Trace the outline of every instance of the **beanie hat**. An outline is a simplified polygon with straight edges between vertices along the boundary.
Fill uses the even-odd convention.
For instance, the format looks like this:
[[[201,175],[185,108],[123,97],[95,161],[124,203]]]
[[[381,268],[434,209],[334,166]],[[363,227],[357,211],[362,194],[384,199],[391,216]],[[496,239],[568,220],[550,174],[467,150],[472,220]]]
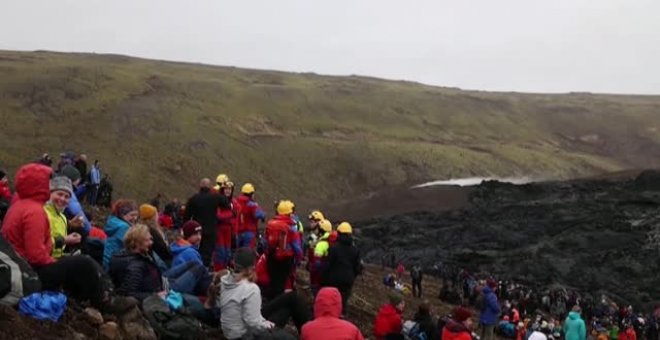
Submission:
[[[139,208],[139,214],[141,219],[143,220],[147,220],[153,218],[158,212],[157,208],[155,206],[148,204],[142,204]]]
[[[114,215],[121,218],[131,212],[137,210],[137,205],[134,200],[130,200],[120,199],[115,202],[113,206],[112,213]]]
[[[49,184],[50,188],[50,192],[60,190],[68,192],[70,196],[71,195],[73,194],[72,184],[70,179],[64,176],[58,176],[51,179]]]
[[[61,175],[68,177],[71,181],[72,182],[74,182],[82,178],[80,173],[74,166],[70,165],[66,165],[60,171]]]
[[[197,221],[193,220],[189,220],[184,223],[182,227],[182,231],[184,239],[187,239],[194,234],[202,230],[201,226]]]
[[[236,271],[241,271],[249,268],[254,267],[256,254],[252,249],[245,247],[237,250],[234,256],[234,267]]]
[[[392,292],[393,293],[390,293],[388,297],[391,305],[395,306],[403,302],[403,297],[401,294]]]
[[[472,312],[468,309],[459,306],[459,307],[454,308],[453,312],[452,310],[452,315],[455,321],[459,322],[463,322],[472,317]]]

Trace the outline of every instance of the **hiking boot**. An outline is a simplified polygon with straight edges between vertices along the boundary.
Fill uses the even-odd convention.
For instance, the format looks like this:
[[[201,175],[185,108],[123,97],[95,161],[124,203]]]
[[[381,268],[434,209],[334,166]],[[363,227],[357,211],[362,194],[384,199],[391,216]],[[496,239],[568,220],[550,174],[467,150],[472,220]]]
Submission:
[[[114,296],[110,298],[110,301],[103,306],[103,312],[106,313],[116,314],[120,314],[129,310],[138,305],[138,300],[132,297],[118,296]]]

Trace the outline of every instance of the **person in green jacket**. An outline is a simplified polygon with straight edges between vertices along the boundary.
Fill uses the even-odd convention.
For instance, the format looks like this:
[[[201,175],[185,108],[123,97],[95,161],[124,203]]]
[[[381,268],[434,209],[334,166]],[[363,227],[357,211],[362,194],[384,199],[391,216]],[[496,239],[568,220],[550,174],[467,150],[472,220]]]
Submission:
[[[63,212],[68,205],[70,197],[73,193],[72,185],[69,178],[60,176],[50,179],[50,197],[48,202],[44,205],[44,209],[48,218],[53,247],[51,256],[56,259],[63,256],[65,245],[75,245],[81,243],[81,235],[77,233],[68,234],[68,222],[66,217]],[[79,221],[80,226],[82,226],[82,220]]]
[[[586,326],[580,315],[581,310],[580,310],[579,306],[575,306],[566,319],[564,323],[563,329],[565,336],[565,340],[586,340]]]

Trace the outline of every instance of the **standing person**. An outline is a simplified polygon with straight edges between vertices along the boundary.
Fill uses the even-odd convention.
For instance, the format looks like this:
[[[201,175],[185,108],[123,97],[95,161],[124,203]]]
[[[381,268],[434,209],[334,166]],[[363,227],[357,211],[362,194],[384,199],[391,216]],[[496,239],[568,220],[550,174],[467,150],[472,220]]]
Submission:
[[[239,214],[239,204],[233,196],[234,190],[234,184],[230,181],[228,176],[221,174],[216,180],[217,184],[215,188],[218,188],[218,193],[220,198],[219,205],[217,212],[217,218],[218,222],[216,230],[216,239],[213,258],[213,266],[215,271],[219,271],[228,267],[232,258],[232,250],[236,248],[238,231],[237,218]]]
[[[96,206],[97,204],[97,199],[102,177],[101,174],[100,165],[98,160],[95,160],[89,174],[89,192],[87,197],[89,205]]]
[[[495,281],[489,279],[486,286],[481,291],[483,302],[481,308],[480,324],[481,330],[481,340],[494,340],[494,329],[497,323],[497,320],[501,310],[494,290],[497,285]]]
[[[81,184],[85,184],[87,181],[85,177],[88,174],[87,169],[87,156],[84,154],[80,154],[76,159],[74,163],[74,167],[78,170],[82,177]]]
[[[337,243],[328,250],[327,261],[327,266],[322,275],[321,282],[323,286],[329,286],[336,287],[342,295],[343,309],[343,315],[346,315],[349,300],[355,279],[360,273],[361,269],[360,254],[358,249],[353,245],[352,230],[352,226],[347,222],[342,222],[337,228],[338,236]]]
[[[414,316],[413,320],[419,325],[419,331],[425,335],[425,339],[438,339],[439,335],[440,335],[439,330],[431,312],[431,306],[428,301],[424,301],[424,302],[420,304],[417,311]]]
[[[211,182],[209,178],[205,178],[200,181],[199,192],[193,196],[187,201],[185,210],[184,221],[192,219],[198,222],[202,227],[202,240],[200,246],[200,253],[205,266],[210,266],[214,247],[216,239],[217,211],[219,204],[218,195],[211,193]]]
[[[323,233],[317,241],[312,254],[309,260],[310,284],[313,296],[316,296],[321,286],[321,276],[327,267],[327,255],[328,257],[330,247],[329,238],[332,231],[332,223],[325,219],[318,222],[317,228]]]
[[[403,322],[402,321],[402,314],[405,308],[405,302],[403,296],[397,293],[392,292],[389,296],[389,303],[382,306],[379,310],[374,322],[374,335],[377,340],[384,340],[388,338],[403,338],[402,331]]]
[[[564,323],[563,329],[564,333],[564,340],[586,340],[586,326],[580,315],[581,310],[579,306],[574,306],[572,310],[569,314]]]
[[[267,287],[263,287],[265,296],[269,298],[273,298],[287,291],[292,290],[295,280],[295,260],[302,257],[302,249],[300,245],[296,224],[292,218],[294,203],[285,199],[277,203],[277,215],[268,221],[265,233],[265,259],[267,271],[270,282]]]
[[[397,281],[402,282],[404,274],[405,274],[405,267],[401,261],[396,267]]]
[[[324,233],[319,227],[319,222],[325,219],[325,218],[322,212],[318,210],[314,210],[308,215],[309,225],[309,231],[304,243],[304,250],[309,262],[313,258],[315,247],[318,240]]]
[[[302,327],[301,336],[301,340],[364,340],[363,336],[359,329],[353,324],[340,318],[342,307],[341,295],[337,289],[332,287],[327,287],[320,290],[315,300],[314,307],[314,313],[315,319],[307,323]],[[427,338],[431,340],[436,338]]]
[[[452,316],[448,323],[443,327],[441,339],[446,340],[472,340],[471,331],[473,323],[472,322],[472,313],[467,309],[463,307],[456,307],[452,312]]]
[[[422,296],[422,285],[423,273],[421,268],[418,264],[412,267],[411,273],[413,296],[421,298]]]
[[[114,203],[111,214],[108,218],[105,225],[105,230],[107,237],[103,255],[103,266],[106,271],[109,269],[111,259],[113,255],[124,248],[123,240],[125,235],[131,226],[137,222],[139,215],[138,208],[136,202],[132,200],[119,199]]]
[[[256,248],[256,240],[257,238],[259,221],[265,221],[265,214],[258,204],[255,200],[255,188],[251,183],[247,183],[242,186],[241,194],[238,199],[239,210],[238,221],[238,247],[240,248],[245,247]]]

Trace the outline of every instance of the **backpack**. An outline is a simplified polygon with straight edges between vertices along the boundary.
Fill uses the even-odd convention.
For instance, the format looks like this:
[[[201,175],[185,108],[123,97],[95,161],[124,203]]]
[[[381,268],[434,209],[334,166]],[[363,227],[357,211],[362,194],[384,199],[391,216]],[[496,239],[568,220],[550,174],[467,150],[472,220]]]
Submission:
[[[0,304],[14,306],[18,304],[20,299],[24,297],[32,294],[41,290],[41,283],[37,274],[27,262],[15,252],[11,245],[6,241],[4,237],[0,234]]]
[[[288,248],[288,235],[290,228],[285,222],[272,220],[268,222],[266,233],[266,247],[269,253],[274,255],[276,259],[280,260],[292,257],[294,255],[292,250]]]
[[[203,338],[202,325],[196,318],[184,311],[171,311],[166,301],[157,295],[151,295],[144,300],[142,304],[144,314],[149,323],[156,333],[159,339],[170,340],[194,340]]]
[[[477,298],[476,296],[475,305],[475,309],[481,312],[485,309],[486,305],[486,300],[485,295],[481,292],[479,292]]]
[[[426,333],[423,332],[419,323],[414,321],[409,320],[404,322],[402,330],[403,335],[406,340],[428,340]]]

